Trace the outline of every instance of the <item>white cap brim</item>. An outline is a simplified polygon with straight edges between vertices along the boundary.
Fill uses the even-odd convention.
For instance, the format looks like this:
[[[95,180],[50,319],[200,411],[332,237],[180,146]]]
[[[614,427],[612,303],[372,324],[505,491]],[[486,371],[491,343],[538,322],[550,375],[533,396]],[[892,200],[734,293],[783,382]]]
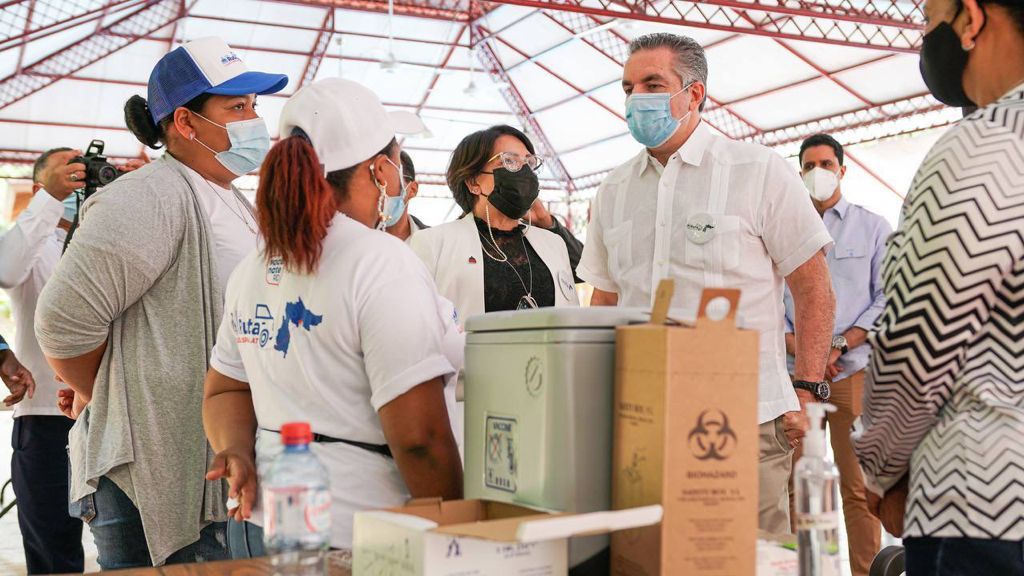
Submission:
[[[393,111],[388,114],[392,121],[396,134],[409,135],[415,135],[423,133],[427,131],[427,127],[421,118],[417,115],[411,112],[405,111]]]

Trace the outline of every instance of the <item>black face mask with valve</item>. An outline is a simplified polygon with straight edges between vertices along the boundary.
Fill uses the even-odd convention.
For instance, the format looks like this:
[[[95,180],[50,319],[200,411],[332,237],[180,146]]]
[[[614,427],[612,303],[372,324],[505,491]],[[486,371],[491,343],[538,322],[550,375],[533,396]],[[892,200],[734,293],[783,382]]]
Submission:
[[[962,47],[961,40],[950,23],[956,20],[963,8],[961,2],[951,22],[941,22],[923,37],[920,53],[920,70],[925,84],[936,99],[945,104],[956,107],[971,107],[975,105],[963,89],[963,76],[968,62],[969,52]]]
[[[511,172],[504,168],[498,168],[493,171],[494,183],[494,189],[488,197],[491,204],[507,217],[514,219],[520,219],[528,212],[539,194],[539,181],[535,173],[524,165],[518,172]]]

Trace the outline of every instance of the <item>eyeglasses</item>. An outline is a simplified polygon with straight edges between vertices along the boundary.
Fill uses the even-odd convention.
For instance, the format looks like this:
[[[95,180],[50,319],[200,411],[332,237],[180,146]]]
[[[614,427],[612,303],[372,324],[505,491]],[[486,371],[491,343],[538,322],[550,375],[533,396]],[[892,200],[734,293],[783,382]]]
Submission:
[[[503,168],[511,172],[517,172],[525,165],[535,172],[543,165],[543,158],[530,154],[524,156],[511,152],[499,152],[490,158],[486,163],[489,164],[496,159],[500,159]],[[494,172],[481,172],[485,174],[491,174]]]

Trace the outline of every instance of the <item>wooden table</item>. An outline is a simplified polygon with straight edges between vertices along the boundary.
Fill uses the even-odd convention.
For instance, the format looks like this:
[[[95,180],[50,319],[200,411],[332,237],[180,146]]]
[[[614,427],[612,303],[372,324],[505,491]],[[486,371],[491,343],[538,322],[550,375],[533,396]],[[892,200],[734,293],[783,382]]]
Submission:
[[[189,564],[167,565],[156,568],[140,568],[112,572],[92,573],[96,575],[116,574],[118,576],[270,576],[274,573],[269,558]],[[339,562],[332,562],[329,559],[328,576],[351,576],[351,571]]]

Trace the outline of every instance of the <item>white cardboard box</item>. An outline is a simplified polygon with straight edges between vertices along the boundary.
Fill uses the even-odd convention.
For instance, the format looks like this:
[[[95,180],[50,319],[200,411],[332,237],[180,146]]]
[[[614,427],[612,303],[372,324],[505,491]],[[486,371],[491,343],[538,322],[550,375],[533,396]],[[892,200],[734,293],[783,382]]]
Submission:
[[[381,511],[357,512],[354,517],[353,576],[468,576],[500,574],[504,576],[564,576],[568,570],[567,550],[569,537],[597,534],[655,524],[661,520],[661,506],[652,506],[618,511],[583,514],[555,514],[502,503],[481,500],[439,501],[412,501],[405,507]]]

